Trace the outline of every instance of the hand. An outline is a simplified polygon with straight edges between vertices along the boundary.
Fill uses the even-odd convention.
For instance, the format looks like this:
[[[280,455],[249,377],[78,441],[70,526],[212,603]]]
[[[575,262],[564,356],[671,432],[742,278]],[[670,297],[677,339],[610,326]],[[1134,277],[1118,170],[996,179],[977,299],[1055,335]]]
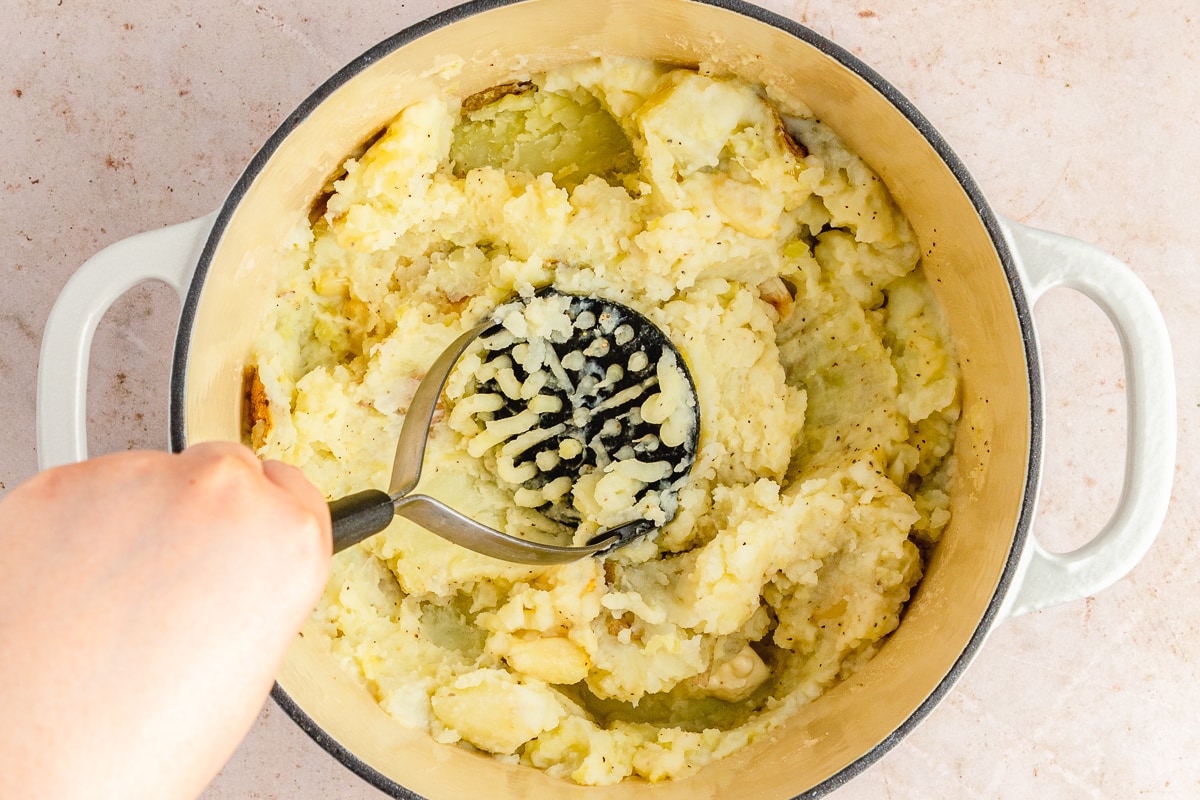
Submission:
[[[329,513],[320,493],[294,468],[275,462],[260,463],[247,448],[230,443],[207,443],[175,455],[141,452],[107,456],[41,473],[0,500],[0,798],[193,798],[215,776],[253,723],[291,641],[318,598],[328,574],[331,549]]]

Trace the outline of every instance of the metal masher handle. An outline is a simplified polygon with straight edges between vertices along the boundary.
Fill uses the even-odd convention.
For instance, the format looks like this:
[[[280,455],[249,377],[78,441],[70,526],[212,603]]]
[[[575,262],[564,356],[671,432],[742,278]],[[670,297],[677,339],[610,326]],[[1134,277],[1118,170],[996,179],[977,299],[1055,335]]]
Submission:
[[[333,543],[333,552],[338,553],[385,529],[395,516],[395,506],[391,496],[380,490],[373,489],[356,493],[343,498],[333,500],[328,503],[332,521]]]
[[[566,563],[603,551],[636,534],[641,520],[605,532],[585,546],[560,546],[537,543],[510,536],[478,522],[426,495],[411,495],[397,500],[381,490],[366,490],[329,503],[333,526],[334,553],[339,552],[385,529],[396,514],[401,515],[456,544],[490,556],[512,562],[544,565]]]

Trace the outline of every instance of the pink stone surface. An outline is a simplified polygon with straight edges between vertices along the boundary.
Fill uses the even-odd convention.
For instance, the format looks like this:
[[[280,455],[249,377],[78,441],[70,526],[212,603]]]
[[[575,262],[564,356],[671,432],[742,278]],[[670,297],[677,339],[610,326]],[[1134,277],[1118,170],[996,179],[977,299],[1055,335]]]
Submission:
[[[1192,486],[1200,479],[1200,215],[1199,8],[1189,0],[1018,0],[980,3],[897,0],[799,0],[764,4],[833,39],[871,64],[920,108],[959,153],[1000,214],[1096,243],[1128,263],[1152,291],[1171,328],[1178,384],[1179,454],[1173,502],[1156,546],[1126,579],[1096,596],[1001,624],[960,683],[920,727],[875,765],[832,795],[838,800],[921,797],[1200,798],[1200,508]],[[72,271],[97,250],[124,237],[215,209],[250,157],[286,114],[328,75],[375,42],[447,6],[446,2],[348,3],[214,0],[206,4],[10,0],[5,5],[5,64],[0,70],[0,286],[0,402],[6,429],[0,445],[0,495],[36,471],[34,385],[41,331],[52,303]],[[1054,291],[1035,309],[1044,351],[1048,412],[1044,491],[1035,529],[1047,545],[1062,551],[1080,545],[1105,523],[1120,493],[1126,424],[1120,342],[1100,311],[1069,291]],[[165,445],[168,360],[179,305],[168,288],[148,285],[123,296],[100,324],[90,369],[89,436],[92,453]],[[246,741],[203,798],[382,798],[321,750],[270,702]]]

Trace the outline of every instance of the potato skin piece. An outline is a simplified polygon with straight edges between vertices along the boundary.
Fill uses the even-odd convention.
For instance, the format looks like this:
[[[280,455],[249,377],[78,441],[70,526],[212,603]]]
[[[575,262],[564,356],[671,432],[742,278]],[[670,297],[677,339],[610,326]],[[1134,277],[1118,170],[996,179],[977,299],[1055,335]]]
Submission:
[[[462,101],[461,109],[464,114],[473,113],[508,95],[521,94],[531,89],[534,85],[529,81],[512,81],[493,86],[469,96]]]
[[[776,112],[776,130],[785,147],[795,158],[800,159],[806,158],[809,154],[808,148],[787,129],[786,125],[780,116]]]
[[[244,402],[244,437],[250,441],[252,447],[256,449],[262,447],[271,429],[271,414],[270,403],[257,365],[250,365],[245,371],[243,382]]]

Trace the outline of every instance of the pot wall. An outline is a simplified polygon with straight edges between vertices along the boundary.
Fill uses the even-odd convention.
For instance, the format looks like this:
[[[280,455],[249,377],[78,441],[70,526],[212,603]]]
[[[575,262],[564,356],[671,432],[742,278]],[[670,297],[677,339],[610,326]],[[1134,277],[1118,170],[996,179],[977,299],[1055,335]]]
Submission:
[[[252,163],[219,216],[184,309],[179,345],[187,366],[176,365],[174,407],[187,442],[241,437],[243,370],[255,331],[273,296],[275,254],[344,157],[411,101],[433,90],[466,95],[511,78],[602,53],[650,58],[685,64],[709,61],[801,100],[829,124],[881,175],[917,230],[925,256],[925,271],[951,325],[963,373],[964,417],[956,449],[959,469],[951,523],[900,628],[865,669],[817,700],[772,735],[678,783],[582,789],[535,772],[448,747],[395,725],[357,684],[306,640],[298,640],[279,678],[280,688],[339,746],[354,754],[385,788],[391,780],[434,800],[482,794],[491,797],[642,798],[792,797],[877,757],[938,699],[983,639],[1014,563],[1011,553],[1022,538],[1033,428],[1027,310],[989,230],[995,224],[973,184],[947,150],[939,155],[905,101],[880,94],[878,77],[839,50],[788,22],[791,32],[719,7],[683,0],[531,0],[471,14],[484,6],[461,7],[384,43],[336,76],[287,122]]]

